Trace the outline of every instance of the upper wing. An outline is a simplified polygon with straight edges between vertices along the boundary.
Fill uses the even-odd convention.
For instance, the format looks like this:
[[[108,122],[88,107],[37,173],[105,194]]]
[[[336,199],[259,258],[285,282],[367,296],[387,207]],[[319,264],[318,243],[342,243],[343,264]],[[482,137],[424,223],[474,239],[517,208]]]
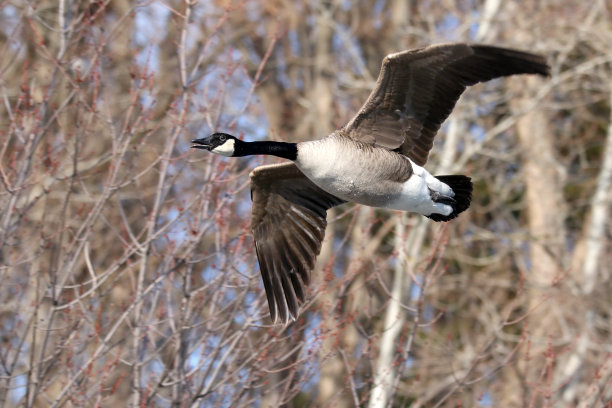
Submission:
[[[276,321],[278,315],[283,322],[287,322],[290,314],[297,318],[299,303],[304,302],[304,287],[308,285],[310,272],[314,269],[316,257],[320,251],[326,225],[326,210],[344,201],[322,190],[311,181],[291,162],[257,167],[251,174],[251,195],[253,203],[251,224],[259,263],[272,320]]]
[[[380,73],[375,86],[367,100],[359,112],[343,129],[345,134],[354,139],[378,145],[392,150],[396,149],[419,165],[425,165],[435,136],[441,125],[451,112],[460,96],[467,86],[499,77],[517,74],[532,74],[549,75],[549,68],[542,56],[514,50],[490,46],[461,44],[443,44],[388,55],[383,61]]]

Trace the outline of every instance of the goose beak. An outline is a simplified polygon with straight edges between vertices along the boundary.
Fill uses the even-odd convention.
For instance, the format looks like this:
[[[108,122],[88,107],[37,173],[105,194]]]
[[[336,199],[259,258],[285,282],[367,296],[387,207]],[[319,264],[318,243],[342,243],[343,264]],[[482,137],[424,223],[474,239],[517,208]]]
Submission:
[[[192,140],[192,148],[201,149],[207,150],[210,151],[212,147],[212,145],[210,141],[210,137],[203,137],[205,138],[201,138]]]

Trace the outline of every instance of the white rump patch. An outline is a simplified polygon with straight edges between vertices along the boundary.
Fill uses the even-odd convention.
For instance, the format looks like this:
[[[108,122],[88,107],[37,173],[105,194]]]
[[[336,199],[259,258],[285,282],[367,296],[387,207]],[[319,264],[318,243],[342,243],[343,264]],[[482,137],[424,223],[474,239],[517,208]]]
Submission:
[[[419,213],[427,216],[435,213],[445,215],[451,214],[453,210],[452,206],[447,204],[437,203],[432,200],[430,191],[437,192],[445,196],[454,197],[455,193],[450,187],[433,176],[424,168],[411,161],[413,170],[413,174],[402,186],[401,195],[384,207],[392,209]]]

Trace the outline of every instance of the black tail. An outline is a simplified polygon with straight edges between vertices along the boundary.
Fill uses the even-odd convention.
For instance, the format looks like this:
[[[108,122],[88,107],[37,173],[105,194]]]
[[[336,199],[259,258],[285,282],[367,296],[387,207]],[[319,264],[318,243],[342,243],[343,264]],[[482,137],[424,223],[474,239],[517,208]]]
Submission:
[[[435,176],[437,179],[451,187],[455,194],[454,199],[454,203],[450,204],[453,208],[453,212],[449,215],[435,214],[431,214],[427,217],[435,221],[448,221],[457,217],[462,212],[469,208],[471,202],[473,187],[471,180],[471,178],[463,175],[448,175],[444,176]]]

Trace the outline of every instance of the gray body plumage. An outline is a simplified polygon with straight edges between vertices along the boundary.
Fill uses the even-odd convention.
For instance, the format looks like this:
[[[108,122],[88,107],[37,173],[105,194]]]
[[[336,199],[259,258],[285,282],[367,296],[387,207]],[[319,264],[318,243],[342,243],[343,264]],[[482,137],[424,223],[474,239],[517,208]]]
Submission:
[[[298,158],[295,162],[298,167],[307,177],[324,190],[344,200],[375,207],[384,207],[392,200],[400,197],[403,183],[407,181],[412,175],[412,167],[408,158],[395,152],[351,139],[340,131],[336,131],[329,136],[320,140],[298,143]]]

